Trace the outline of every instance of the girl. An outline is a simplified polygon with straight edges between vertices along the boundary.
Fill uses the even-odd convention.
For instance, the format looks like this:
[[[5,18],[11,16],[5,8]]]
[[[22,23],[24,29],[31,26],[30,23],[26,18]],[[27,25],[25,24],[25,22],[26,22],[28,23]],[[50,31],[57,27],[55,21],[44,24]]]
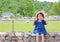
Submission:
[[[34,21],[35,28],[33,32],[35,35],[36,33],[36,42],[39,42],[39,36],[40,34],[42,38],[41,42],[44,42],[44,36],[47,36],[48,33],[47,32],[44,25],[48,24],[47,23],[44,19],[44,14],[42,12],[38,12]]]

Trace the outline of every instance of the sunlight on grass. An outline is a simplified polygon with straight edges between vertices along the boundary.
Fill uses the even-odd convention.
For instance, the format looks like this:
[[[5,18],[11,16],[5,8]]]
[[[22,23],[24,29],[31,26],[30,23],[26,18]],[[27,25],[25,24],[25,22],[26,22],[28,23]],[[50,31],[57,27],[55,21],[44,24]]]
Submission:
[[[28,24],[26,21],[14,21],[14,27],[15,29],[13,30],[17,31],[21,31],[25,32],[23,31],[28,32],[32,32],[34,28],[33,23],[32,25],[32,21],[31,20]],[[47,31],[50,32],[60,32],[60,21],[48,21],[48,24],[46,26]],[[0,32],[6,32],[10,31],[11,33],[12,29],[12,21],[0,21]]]

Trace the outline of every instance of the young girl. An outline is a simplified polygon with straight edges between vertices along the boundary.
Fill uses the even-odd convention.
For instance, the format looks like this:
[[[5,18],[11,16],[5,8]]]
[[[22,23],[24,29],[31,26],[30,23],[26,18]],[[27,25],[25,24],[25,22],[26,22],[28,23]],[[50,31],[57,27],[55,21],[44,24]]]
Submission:
[[[40,34],[42,38],[41,42],[44,42],[44,36],[47,36],[48,34],[46,30],[44,25],[47,25],[47,23],[44,19],[44,14],[42,12],[38,12],[34,21],[35,28],[34,29],[33,33],[36,34],[36,42],[39,42],[39,36]]]

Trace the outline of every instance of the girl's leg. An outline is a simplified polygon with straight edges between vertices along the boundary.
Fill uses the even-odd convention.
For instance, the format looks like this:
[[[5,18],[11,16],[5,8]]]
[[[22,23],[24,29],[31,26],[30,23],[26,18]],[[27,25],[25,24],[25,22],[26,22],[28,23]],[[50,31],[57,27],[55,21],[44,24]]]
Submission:
[[[44,34],[41,34],[42,40],[42,42],[44,42]]]
[[[39,35],[40,34],[36,33],[36,42],[39,42]]]
[[[39,35],[39,42],[42,42],[42,37],[43,36]]]

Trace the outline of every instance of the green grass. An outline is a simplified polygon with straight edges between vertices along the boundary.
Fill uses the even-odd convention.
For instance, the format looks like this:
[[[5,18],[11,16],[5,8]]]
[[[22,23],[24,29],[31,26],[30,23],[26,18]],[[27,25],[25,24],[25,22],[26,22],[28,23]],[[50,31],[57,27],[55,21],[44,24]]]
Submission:
[[[14,27],[15,29],[13,30],[18,31],[28,32],[28,31],[32,32],[34,28],[32,21],[31,21],[28,23],[25,22],[27,21],[14,21]],[[48,21],[48,24],[46,26],[46,30],[49,32],[60,32],[60,21]],[[0,21],[0,32],[11,32],[12,30],[12,21]]]

